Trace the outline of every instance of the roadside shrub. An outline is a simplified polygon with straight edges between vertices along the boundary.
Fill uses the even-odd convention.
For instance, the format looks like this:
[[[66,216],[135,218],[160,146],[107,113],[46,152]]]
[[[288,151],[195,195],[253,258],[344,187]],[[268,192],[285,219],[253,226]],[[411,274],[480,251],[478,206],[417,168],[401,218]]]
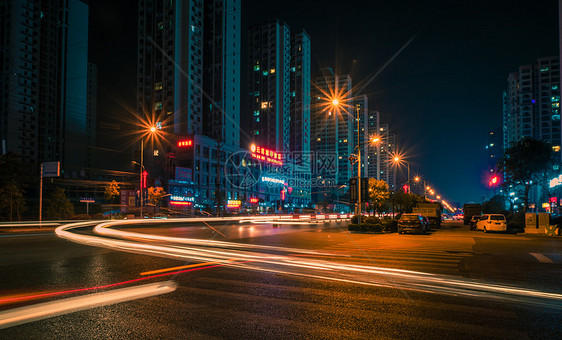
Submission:
[[[350,224],[348,225],[348,229],[349,231],[362,232],[382,232],[382,224],[365,224],[361,223],[363,224]]]
[[[398,222],[397,220],[391,219],[384,219],[382,222],[382,227],[384,232],[397,232]]]
[[[358,224],[358,215],[353,215],[355,216],[352,216],[350,223],[353,224]]]
[[[378,217],[374,216],[369,216],[365,218],[364,223],[369,224],[380,224],[381,222],[381,221]]]

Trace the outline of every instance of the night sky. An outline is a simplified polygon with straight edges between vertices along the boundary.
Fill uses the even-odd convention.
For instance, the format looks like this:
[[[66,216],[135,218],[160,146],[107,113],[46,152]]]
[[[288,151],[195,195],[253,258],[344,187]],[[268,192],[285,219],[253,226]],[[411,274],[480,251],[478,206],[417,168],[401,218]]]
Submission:
[[[419,174],[433,185],[447,201],[481,201],[483,195],[490,195],[481,179],[486,163],[485,144],[488,131],[502,126],[502,92],[509,72],[516,71],[519,65],[534,63],[537,58],[558,55],[558,1],[471,1],[461,5],[455,1],[345,1],[248,0],[243,2],[242,13],[244,47],[247,26],[271,19],[285,21],[294,30],[304,29],[311,35],[313,76],[319,68],[329,66],[341,73],[350,73],[355,84],[368,79],[381,68],[392,55],[411,38],[416,37],[393,62],[366,87],[370,108],[379,108],[383,122],[388,122],[392,131],[397,134],[397,147],[406,153],[413,173]],[[136,77],[137,2],[133,0],[121,1],[91,0],[90,37],[91,60],[98,65],[98,85],[99,145],[110,150],[128,151],[126,132],[130,126],[124,123],[130,116],[126,109],[135,109]],[[104,152],[105,167],[119,169],[124,159],[122,153]],[[247,64],[242,54],[242,71]]]

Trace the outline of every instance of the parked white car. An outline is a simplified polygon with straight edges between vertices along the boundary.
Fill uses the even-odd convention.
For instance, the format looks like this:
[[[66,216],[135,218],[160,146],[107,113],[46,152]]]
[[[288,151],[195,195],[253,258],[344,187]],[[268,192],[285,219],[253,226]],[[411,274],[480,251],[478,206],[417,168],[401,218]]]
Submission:
[[[503,232],[507,231],[507,222],[505,216],[500,214],[486,214],[481,216],[481,220],[476,223],[477,230],[482,230],[485,232],[495,231],[499,231]]]

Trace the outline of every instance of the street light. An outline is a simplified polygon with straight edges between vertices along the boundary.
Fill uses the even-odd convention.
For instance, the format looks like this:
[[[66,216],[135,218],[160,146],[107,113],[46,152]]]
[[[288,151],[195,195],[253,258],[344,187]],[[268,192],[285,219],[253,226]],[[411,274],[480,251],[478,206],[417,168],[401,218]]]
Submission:
[[[395,155],[393,159],[394,163],[398,166],[399,165],[403,162],[405,162],[407,166],[407,179],[406,184],[408,184],[408,194],[411,192],[409,183],[410,179],[410,171],[409,162],[402,159],[400,155]]]
[[[347,110],[342,110],[353,119],[356,119],[357,123],[357,146],[353,149],[357,149],[358,177],[358,198],[357,207],[358,223],[361,224],[362,204],[362,199],[361,170],[361,146],[367,143],[376,143],[380,142],[380,138],[375,136],[371,138],[367,141],[363,143],[360,143],[361,137],[360,119],[359,112],[357,112],[357,117],[353,117]],[[333,107],[338,111],[341,105],[339,97],[334,97],[331,102]]]
[[[144,153],[144,137],[145,136],[141,137],[140,159],[139,182],[139,190],[140,211],[140,217],[142,220],[143,216],[144,197],[143,184],[143,175],[144,163],[143,165],[144,159],[143,155]],[[154,126],[150,126],[148,130],[149,132],[149,137],[153,137],[157,130],[158,129]]]

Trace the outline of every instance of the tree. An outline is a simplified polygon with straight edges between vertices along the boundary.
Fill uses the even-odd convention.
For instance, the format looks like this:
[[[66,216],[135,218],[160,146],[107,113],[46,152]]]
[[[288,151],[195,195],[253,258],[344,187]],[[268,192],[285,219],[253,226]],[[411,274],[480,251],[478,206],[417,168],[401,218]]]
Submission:
[[[150,203],[156,206],[159,206],[161,201],[166,194],[166,193],[162,187],[152,187],[148,188],[148,199]]]
[[[398,190],[398,191],[394,193],[393,201],[394,205],[398,208],[398,212],[402,214],[403,213],[410,213],[415,206],[416,206],[418,202],[422,202],[424,201],[423,197],[410,193],[406,193],[402,190]]]
[[[369,184],[368,182],[369,192],[369,202],[375,211],[379,213],[382,213],[389,197],[389,187],[387,183],[382,180],[378,180],[374,178],[369,178]]]
[[[506,175],[503,181],[514,186],[521,186],[523,190],[524,205],[523,210],[525,213],[528,206],[529,194],[530,188],[535,185],[543,183],[548,178],[547,174],[550,168],[553,157],[552,149],[550,145],[542,141],[530,138],[525,138],[506,150],[505,155],[498,163],[498,170]]]
[[[120,196],[120,188],[118,184],[114,179],[112,182],[108,184],[105,188],[104,197],[104,199],[110,203],[113,203],[116,197]]]
[[[65,189],[61,188],[56,188],[49,200],[48,205],[46,211],[48,218],[53,219],[63,219],[68,218],[74,214],[74,206],[66,196]]]
[[[505,198],[501,195],[495,195],[489,200],[483,203],[482,208],[482,213],[485,214],[497,214],[504,213],[505,211]]]
[[[13,214],[15,213],[17,217],[18,221],[21,221],[21,213],[26,210],[25,200],[23,194],[24,192],[19,186],[16,182],[11,181],[7,185],[0,189],[0,211],[4,211],[8,212],[10,222],[13,221]]]

